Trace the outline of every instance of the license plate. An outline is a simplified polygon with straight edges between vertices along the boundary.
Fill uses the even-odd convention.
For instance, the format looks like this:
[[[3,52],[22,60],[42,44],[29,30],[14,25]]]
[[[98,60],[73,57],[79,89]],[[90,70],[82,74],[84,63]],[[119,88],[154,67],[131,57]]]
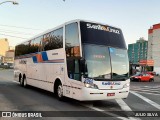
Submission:
[[[107,93],[107,96],[115,96],[115,93]]]

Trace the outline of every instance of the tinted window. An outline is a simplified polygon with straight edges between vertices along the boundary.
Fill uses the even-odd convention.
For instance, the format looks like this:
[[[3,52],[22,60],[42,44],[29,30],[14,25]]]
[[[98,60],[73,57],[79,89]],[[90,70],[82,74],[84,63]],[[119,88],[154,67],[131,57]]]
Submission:
[[[33,52],[37,52],[41,51],[42,43],[43,36],[41,36],[36,38],[35,38],[33,42],[35,51]]]
[[[24,55],[27,54],[32,53],[39,52],[43,50],[50,50],[54,49],[63,48],[63,30],[62,28],[51,32],[44,35],[44,37],[42,36],[38,37],[34,39],[21,44],[16,46],[15,55],[16,56]],[[42,40],[43,42],[43,47],[45,48],[42,48]]]
[[[84,55],[85,60],[86,60],[88,74],[87,72],[88,77],[87,75],[87,77],[100,79],[111,79],[111,72],[110,57],[108,49],[109,48],[104,46],[90,45],[83,45]]]
[[[65,46],[67,61],[67,63],[68,77],[75,80],[80,80],[81,76],[79,63],[80,53],[80,48],[78,27],[78,23],[71,23],[73,24],[66,25],[65,30],[65,41],[66,39]]]
[[[17,46],[16,45],[15,56],[25,55],[23,54],[29,54],[30,41],[28,41],[24,43]]]
[[[129,72],[129,66],[128,57],[127,50],[113,48],[109,48],[111,58],[112,70],[112,79],[123,79],[128,78]]]
[[[99,45],[105,45],[109,46],[122,48],[126,48],[126,46],[122,32],[120,29],[114,27],[98,24],[94,23],[82,22],[80,23],[81,35],[82,43],[87,43]]]
[[[71,56],[80,56],[80,46],[79,39],[78,28],[78,24],[76,23],[71,23],[73,24],[66,25],[66,29],[65,34],[66,38],[65,36],[66,44],[65,42],[66,53],[68,57]]]
[[[43,43],[44,49],[45,50],[49,50],[63,48],[63,28],[59,28],[61,29],[55,30],[53,31],[44,35]]]
[[[39,36],[41,37],[38,37],[32,40],[30,40],[30,43],[28,53],[31,53],[40,52],[42,47],[42,42],[43,36]]]
[[[17,56],[33,53],[42,51],[41,50],[42,44],[41,40],[42,42],[43,36],[39,36],[41,37],[38,37],[34,39],[21,44],[16,46],[15,55],[16,56]]]

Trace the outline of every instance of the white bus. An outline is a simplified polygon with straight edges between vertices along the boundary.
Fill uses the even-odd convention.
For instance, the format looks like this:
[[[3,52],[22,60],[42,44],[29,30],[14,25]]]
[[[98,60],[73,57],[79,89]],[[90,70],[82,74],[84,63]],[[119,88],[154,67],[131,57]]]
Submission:
[[[30,39],[29,40],[17,45],[15,49],[15,56],[14,77],[21,85],[25,87],[29,85],[43,89],[55,93],[60,100],[65,96],[71,98],[82,101],[93,100],[103,100],[121,98],[127,98],[129,91],[130,84],[129,75],[129,64],[126,44],[122,33],[121,29],[111,26],[94,22],[87,21],[81,20],[75,20],[63,24],[53,29],[47,31]]]

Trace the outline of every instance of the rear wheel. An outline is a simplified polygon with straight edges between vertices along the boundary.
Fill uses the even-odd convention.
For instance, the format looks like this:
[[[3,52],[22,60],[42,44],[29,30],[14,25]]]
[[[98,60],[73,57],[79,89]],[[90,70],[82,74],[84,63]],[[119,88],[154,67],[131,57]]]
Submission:
[[[23,86],[23,78],[21,78],[20,81],[20,85]]]
[[[23,78],[23,87],[27,87],[27,82],[26,78]]]

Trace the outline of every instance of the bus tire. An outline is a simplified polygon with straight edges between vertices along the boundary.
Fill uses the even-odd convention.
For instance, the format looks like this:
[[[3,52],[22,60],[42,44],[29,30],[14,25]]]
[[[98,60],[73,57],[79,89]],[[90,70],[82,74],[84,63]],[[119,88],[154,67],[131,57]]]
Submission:
[[[154,82],[154,79],[150,79],[149,82]]]
[[[23,86],[23,78],[21,77],[19,81],[21,86]]]
[[[62,85],[60,81],[57,81],[55,87],[55,91],[56,97],[60,100],[64,99],[63,98],[63,89]]]
[[[141,79],[138,79],[138,82],[141,82]]]
[[[27,87],[27,81],[25,75],[23,77],[23,87]]]
[[[23,88],[23,79],[20,80],[20,84]]]
[[[19,82],[21,86],[22,84],[22,77],[20,73],[19,75]]]

